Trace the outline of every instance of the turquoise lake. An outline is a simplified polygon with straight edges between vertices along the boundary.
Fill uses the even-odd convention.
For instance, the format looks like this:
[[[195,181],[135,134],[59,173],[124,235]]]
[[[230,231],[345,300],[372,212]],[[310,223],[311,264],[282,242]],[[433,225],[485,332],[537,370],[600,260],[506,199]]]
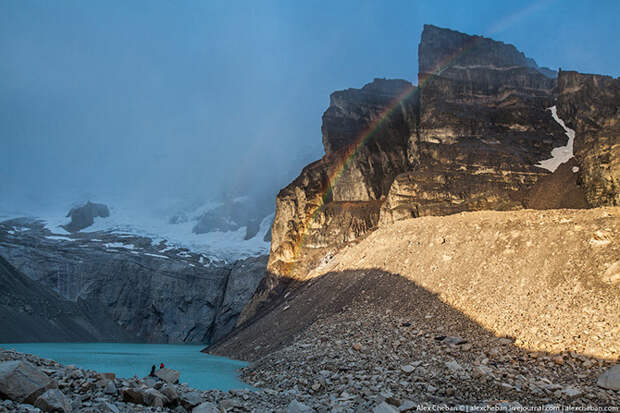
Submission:
[[[199,352],[205,346],[201,345],[132,344],[114,343],[12,343],[8,344],[0,344],[0,347],[34,355],[54,360],[66,365],[73,364],[81,368],[93,370],[100,372],[114,372],[117,377],[129,378],[135,375],[142,377],[147,376],[153,364],[159,367],[160,363],[164,363],[166,367],[181,371],[180,383],[187,383],[192,387],[203,390],[217,389],[226,391],[233,389],[247,389],[252,388],[239,380],[238,369],[247,365],[248,363],[210,355]]]

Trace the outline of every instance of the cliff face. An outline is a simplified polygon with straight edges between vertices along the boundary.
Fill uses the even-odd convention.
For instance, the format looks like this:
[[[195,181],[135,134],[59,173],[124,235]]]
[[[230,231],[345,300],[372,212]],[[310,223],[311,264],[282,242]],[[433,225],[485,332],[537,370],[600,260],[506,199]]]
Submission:
[[[279,193],[276,200],[276,213],[272,231],[271,253],[268,268],[273,273],[301,276],[331,249],[338,248],[361,237],[370,230],[375,228],[379,218],[379,200],[387,194],[394,177],[406,170],[409,164],[408,142],[416,137],[417,111],[417,91],[408,81],[377,79],[361,89],[350,89],[331,94],[330,106],[323,116],[323,141],[326,154],[322,159],[304,168],[299,177]]]
[[[18,271],[7,261],[0,257],[0,320],[0,341],[5,343],[10,342],[39,341],[130,341],[136,338],[116,324],[109,314],[101,308],[94,308],[84,301],[73,302],[65,299],[50,289],[30,279]]]
[[[207,343],[227,333],[233,326],[244,305],[250,298],[264,273],[265,259],[252,258],[232,264],[213,262],[195,253],[153,244],[149,238],[120,236],[105,232],[72,235],[71,237],[53,235],[38,222],[29,220],[15,220],[0,223],[0,255],[41,288],[48,289],[72,304],[87,303],[92,310],[106,315],[109,322],[122,331],[126,340],[167,343]],[[30,340],[45,340],[44,337],[32,336]],[[245,262],[253,264],[244,267]]]
[[[306,167],[295,181],[281,191],[277,197],[269,269],[273,274],[298,279],[344,245],[358,240],[382,223],[425,215],[444,215],[462,211],[485,209],[518,209],[523,207],[523,192],[550,172],[534,165],[549,157],[553,148],[566,144],[567,139],[562,128],[555,122],[547,108],[553,105],[556,79],[547,76],[548,72],[511,45],[432,26],[425,26],[419,49],[419,88],[405,81],[379,79],[361,88],[332,93],[329,107],[323,116],[322,131],[325,157]]]
[[[592,206],[605,206],[620,205],[620,79],[604,76],[561,71],[558,80],[558,113],[576,133],[574,151],[588,204]]]

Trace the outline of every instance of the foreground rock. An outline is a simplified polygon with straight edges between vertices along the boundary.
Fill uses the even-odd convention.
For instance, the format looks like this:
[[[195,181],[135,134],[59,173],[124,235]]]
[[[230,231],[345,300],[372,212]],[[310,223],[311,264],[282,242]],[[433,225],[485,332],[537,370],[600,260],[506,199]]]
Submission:
[[[616,390],[620,390],[620,365],[616,365],[611,368],[603,373],[599,378],[597,382],[597,385],[603,388],[607,389]]]
[[[28,362],[21,360],[14,360],[0,362],[0,397],[20,402],[33,403],[47,388],[56,387],[56,383],[40,370]]]
[[[139,341],[173,343],[207,343],[228,333],[264,275],[267,257],[255,257],[230,263],[217,261],[185,249],[154,243],[149,238],[104,232],[82,233],[59,236],[53,234],[38,221],[23,219],[0,222],[0,254],[14,269],[0,272],[7,286],[0,294],[4,301],[0,305],[4,310],[0,316],[4,328],[0,329],[0,342],[41,341]]]

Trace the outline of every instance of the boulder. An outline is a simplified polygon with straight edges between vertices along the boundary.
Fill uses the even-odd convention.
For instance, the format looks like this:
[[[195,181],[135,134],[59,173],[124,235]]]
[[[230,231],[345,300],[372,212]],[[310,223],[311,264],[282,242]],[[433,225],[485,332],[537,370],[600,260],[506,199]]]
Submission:
[[[167,404],[169,401],[166,396],[157,390],[152,388],[149,388],[143,392],[143,404],[154,407],[162,407]]]
[[[174,384],[179,382],[180,372],[176,370],[167,368],[163,368],[158,370],[155,372],[156,377],[168,383]]]
[[[112,395],[116,395],[118,391],[113,381],[112,382],[111,380],[107,382],[104,389],[104,393],[107,394]]]
[[[615,390],[620,390],[620,364],[617,364],[606,371],[602,374],[600,376],[597,381],[598,386],[606,389]]]
[[[174,385],[164,385],[160,390],[161,393],[167,398],[170,403],[176,404],[179,398],[178,393]]]
[[[382,402],[374,407],[372,411],[374,413],[398,413],[399,411],[398,409],[391,405],[385,402]]]
[[[306,405],[296,400],[292,400],[288,405],[286,411],[286,413],[309,413],[314,412],[314,409],[313,409]]]
[[[28,362],[21,360],[7,361],[0,363],[0,398],[12,400],[18,402],[31,404],[42,394],[47,390],[56,387],[56,383],[43,372]]]
[[[69,398],[68,400],[61,391],[57,389],[49,389],[36,399],[34,406],[46,412],[63,413],[68,413],[72,412],[72,409]]]
[[[192,409],[192,413],[220,413],[220,412],[216,405],[212,403],[208,402],[204,402],[197,406]]]
[[[137,389],[133,388],[122,388],[121,393],[122,401],[125,402],[137,404],[144,404],[144,397],[143,392]]]
[[[180,396],[180,402],[183,407],[188,410],[202,403],[203,399],[200,393],[196,391],[189,391],[191,392],[182,393]]]

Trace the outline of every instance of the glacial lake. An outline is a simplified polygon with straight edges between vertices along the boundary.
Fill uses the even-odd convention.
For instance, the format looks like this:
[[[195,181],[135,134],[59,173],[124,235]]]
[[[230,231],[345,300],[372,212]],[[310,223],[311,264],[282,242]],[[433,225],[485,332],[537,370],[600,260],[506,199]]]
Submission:
[[[32,354],[57,361],[65,365],[73,364],[80,368],[94,370],[98,372],[112,372],[121,378],[129,378],[135,375],[142,377],[147,376],[154,364],[158,367],[163,362],[166,367],[181,371],[179,383],[187,383],[192,387],[203,390],[217,389],[225,391],[233,389],[251,389],[251,387],[241,381],[238,376],[238,369],[248,364],[244,362],[210,355],[199,352],[205,345],[132,344],[118,343],[12,343],[8,344],[0,344],[1,348],[15,350],[19,352]]]

